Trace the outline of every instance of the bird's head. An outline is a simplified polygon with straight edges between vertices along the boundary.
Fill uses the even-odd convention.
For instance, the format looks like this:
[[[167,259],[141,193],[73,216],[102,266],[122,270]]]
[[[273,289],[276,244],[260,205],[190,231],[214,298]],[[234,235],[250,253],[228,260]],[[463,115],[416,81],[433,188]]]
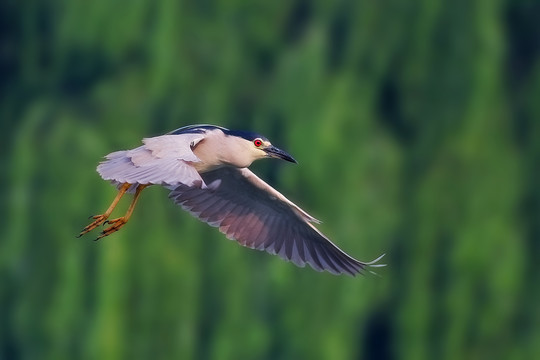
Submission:
[[[275,158],[280,159],[294,163],[298,163],[291,155],[271,144],[271,142],[265,137],[259,134],[250,132],[229,131],[228,136],[234,137],[234,141],[241,145],[241,157],[251,164],[253,161],[264,158]]]

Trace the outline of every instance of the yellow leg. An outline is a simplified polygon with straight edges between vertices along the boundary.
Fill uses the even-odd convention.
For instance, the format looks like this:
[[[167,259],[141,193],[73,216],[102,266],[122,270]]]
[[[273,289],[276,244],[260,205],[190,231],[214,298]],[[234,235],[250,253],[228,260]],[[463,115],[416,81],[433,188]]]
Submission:
[[[85,234],[94,229],[106,221],[112,212],[115,208],[122,197],[130,187],[133,184],[124,183],[119,191],[117,195],[109,207],[102,215],[97,215],[90,217],[94,219],[94,221],[85,227],[77,237],[80,237]]]
[[[111,234],[119,230],[127,223],[133,212],[136,205],[138,199],[141,193],[148,185],[139,185],[136,190],[134,197],[125,215],[121,217],[114,219],[105,221],[104,223],[112,225],[104,230],[103,230],[101,234],[96,240],[98,240]]]

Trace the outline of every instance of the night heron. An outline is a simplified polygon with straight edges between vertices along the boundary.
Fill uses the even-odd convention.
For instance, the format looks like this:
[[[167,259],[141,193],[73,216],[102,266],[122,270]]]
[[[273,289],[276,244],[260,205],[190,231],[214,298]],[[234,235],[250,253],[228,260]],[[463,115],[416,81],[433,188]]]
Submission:
[[[272,145],[267,138],[252,132],[235,131],[213,125],[194,125],[180,128],[162,136],[143,139],[143,145],[134,149],[114,152],[106,156],[106,160],[100,163],[97,170],[103,179],[111,181],[120,191],[104,214],[93,216],[94,221],[83,229],[80,237],[102,224],[110,224],[96,240],[112,234],[124,226],[130,218],[142,190],[151,185],[160,185],[172,191],[168,197],[196,217],[212,226],[216,227],[230,239],[234,239],[244,246],[278,255],[302,268],[306,263],[316,270],[339,274],[346,273],[352,275],[362,272],[368,267],[384,266],[376,263],[382,256],[371,262],[361,262],[349,256],[335,245],[312,224],[319,222],[253,173],[248,168],[254,160],[271,157],[296,163],[295,159],[284,151]],[[135,194],[125,216],[107,220],[125,192]]]

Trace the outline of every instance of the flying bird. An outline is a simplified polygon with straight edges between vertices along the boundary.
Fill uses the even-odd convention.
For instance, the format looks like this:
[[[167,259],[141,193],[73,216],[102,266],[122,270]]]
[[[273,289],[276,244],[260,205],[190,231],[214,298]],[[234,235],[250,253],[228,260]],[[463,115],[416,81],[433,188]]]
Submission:
[[[264,158],[276,158],[297,164],[295,159],[286,152],[272,145],[267,138],[254,132],[236,131],[213,125],[193,125],[180,128],[164,135],[143,139],[143,145],[133,149],[109,153],[97,167],[97,171],[104,180],[108,180],[117,187],[118,193],[109,207],[103,214],[93,216],[94,221],[84,228],[78,237],[83,235],[103,224],[111,225],[102,231],[96,241],[119,230],[129,221],[142,190],[151,185],[160,185],[170,190],[169,198],[196,217],[212,226],[216,227],[229,238],[244,246],[274,254],[301,267],[308,264],[317,271],[327,271],[333,274],[345,273],[353,276],[364,271],[369,267],[385,266],[377,263],[382,256],[370,262],[358,261],[341,250],[312,224],[321,223],[261,179],[248,169],[253,161]],[[125,193],[135,193],[125,216],[109,220],[109,216]]]

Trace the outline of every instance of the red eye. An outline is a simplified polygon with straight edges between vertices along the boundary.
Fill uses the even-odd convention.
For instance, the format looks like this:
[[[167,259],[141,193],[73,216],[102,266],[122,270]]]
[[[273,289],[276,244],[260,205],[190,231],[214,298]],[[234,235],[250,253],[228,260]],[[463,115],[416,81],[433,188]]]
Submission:
[[[260,139],[255,139],[253,142],[256,147],[258,147],[262,146],[262,140]]]

